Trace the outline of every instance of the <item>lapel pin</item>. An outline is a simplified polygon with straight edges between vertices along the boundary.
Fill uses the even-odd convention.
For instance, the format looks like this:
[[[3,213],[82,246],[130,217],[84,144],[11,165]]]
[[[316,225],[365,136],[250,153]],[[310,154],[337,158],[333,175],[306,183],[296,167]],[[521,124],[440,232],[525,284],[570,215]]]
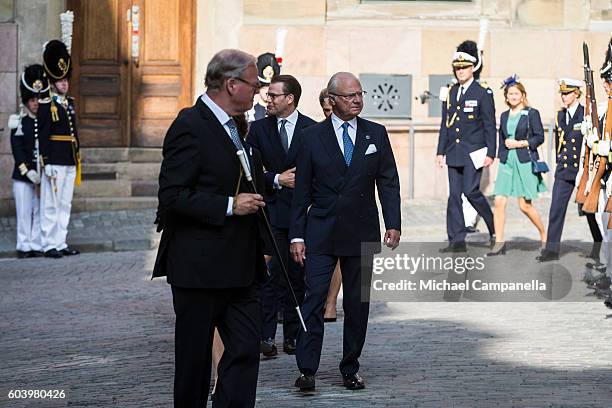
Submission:
[[[370,135],[366,135],[365,138],[366,140],[370,140]]]

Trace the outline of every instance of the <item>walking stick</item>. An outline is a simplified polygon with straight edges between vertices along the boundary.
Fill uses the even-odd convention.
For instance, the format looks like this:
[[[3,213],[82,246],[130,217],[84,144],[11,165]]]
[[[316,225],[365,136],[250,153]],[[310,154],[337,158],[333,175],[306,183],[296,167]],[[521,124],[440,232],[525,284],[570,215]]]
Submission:
[[[263,208],[260,208],[260,214],[263,216],[268,234],[272,242],[275,254],[278,260],[290,292],[299,318],[305,333],[307,330],[294,289],[292,285],[285,265],[279,249],[275,240],[275,238],[266,214]],[[255,194],[258,194],[257,189],[246,161],[246,158],[243,150],[237,150],[237,154],[245,175],[246,179],[250,182],[251,188]]]

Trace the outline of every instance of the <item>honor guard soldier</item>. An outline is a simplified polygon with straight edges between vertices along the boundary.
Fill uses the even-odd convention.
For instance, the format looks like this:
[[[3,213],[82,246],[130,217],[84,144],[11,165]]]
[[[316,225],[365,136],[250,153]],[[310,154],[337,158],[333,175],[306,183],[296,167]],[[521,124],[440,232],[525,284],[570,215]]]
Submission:
[[[17,226],[16,248],[18,258],[28,258],[42,255],[40,220],[40,210],[39,187],[40,183],[39,140],[39,127],[36,115],[39,107],[39,99],[48,98],[49,86],[43,67],[38,63],[27,67],[20,77],[20,89],[22,104],[20,113],[10,117],[9,121],[11,148],[15,164],[12,176],[13,182],[13,192],[15,201]]]
[[[559,80],[559,87],[563,108],[557,112],[555,119],[555,137],[556,165],[555,178],[549,215],[549,221],[546,246],[542,252],[536,259],[542,262],[557,260],[559,255],[562,231],[568,205],[575,188],[577,175],[580,167],[580,159],[582,140],[581,126],[584,116],[584,107],[579,103],[582,81],[566,78]],[[587,214],[594,223],[594,227],[601,242],[601,235],[593,214]],[[593,240],[598,241],[595,235]]]
[[[466,230],[462,206],[462,193],[484,220],[492,239],[494,234],[493,214],[488,202],[480,190],[480,183],[483,167],[487,167],[492,163],[496,153],[496,133],[495,110],[492,90],[485,85],[476,81],[482,69],[482,57],[475,42],[467,40],[459,45],[453,57],[453,70],[458,82],[451,86],[442,108],[442,121],[439,136],[436,163],[442,168],[445,162],[448,167],[449,195],[447,210],[447,229],[449,244],[448,248],[443,248],[440,252],[462,252],[466,250],[465,240]]]
[[[274,53],[265,53],[260,55],[257,59],[258,78],[260,87],[259,94],[253,107],[247,114],[249,121],[250,122],[264,118],[267,116],[266,105],[267,107],[267,94],[272,78],[280,74],[280,66]]]
[[[605,184],[605,188],[602,188],[597,212],[595,215],[601,222],[600,229],[601,227],[603,238],[603,248],[601,261],[605,266],[595,269],[602,273],[589,282],[593,287],[600,290],[609,291],[612,280],[612,270],[610,265],[612,261],[612,252],[610,249],[610,243],[612,236],[612,230],[608,228],[608,224],[610,213],[605,211],[609,199],[612,192],[612,181],[609,176],[610,174],[610,160],[612,157],[610,150],[610,140],[606,138],[605,129],[607,117],[612,114],[609,108],[611,103],[610,99],[612,95],[612,38],[607,48],[605,60],[600,71],[600,76],[603,81],[603,86],[606,96],[605,100],[598,104],[598,112],[600,119],[598,125],[598,134],[602,136],[601,140],[597,140],[597,137],[588,131],[589,123],[583,125],[588,135],[587,140],[587,145],[591,148],[594,153],[607,159],[607,170],[602,180]],[[612,298],[610,297],[604,302],[608,307],[612,307]]]
[[[64,43],[58,40],[52,40],[46,44],[43,56],[45,70],[51,84],[51,97],[49,102],[40,105],[38,115],[41,159],[44,165],[44,173],[41,184],[41,216],[42,244],[46,257],[59,258],[65,255],[75,255],[80,253],[66,244],[67,228],[69,223],[74,186],[80,184],[80,163],[79,142],[76,124],[76,115],[73,99],[67,95],[72,68],[70,55]]]

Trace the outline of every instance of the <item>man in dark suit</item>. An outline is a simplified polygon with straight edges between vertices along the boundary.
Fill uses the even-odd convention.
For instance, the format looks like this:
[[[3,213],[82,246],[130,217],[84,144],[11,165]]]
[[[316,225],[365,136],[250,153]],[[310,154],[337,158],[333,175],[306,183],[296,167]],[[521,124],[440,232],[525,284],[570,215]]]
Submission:
[[[449,194],[447,209],[447,229],[449,244],[448,248],[443,248],[440,252],[462,252],[466,251],[465,238],[467,233],[462,206],[462,193],[484,220],[492,239],[494,234],[493,214],[488,202],[480,190],[480,184],[482,169],[491,165],[496,154],[496,128],[494,104],[492,90],[476,81],[482,67],[482,56],[474,41],[464,41],[458,48],[453,58],[453,70],[458,82],[451,87],[442,107],[442,121],[440,129],[436,160],[438,167],[448,166]],[[476,165],[469,154],[484,151],[482,162]]]
[[[265,197],[275,238],[290,276],[292,284],[299,302],[303,301],[304,291],[303,269],[289,258],[289,215],[294,186],[295,172],[295,163],[301,142],[302,130],[316,122],[312,119],[300,113],[297,109],[302,90],[298,80],[290,75],[280,75],[272,78],[267,94],[267,110],[270,116],[251,123],[247,142],[261,153],[265,174],[266,190],[274,192]],[[270,275],[262,287],[261,301],[262,311],[262,353],[269,358],[277,354],[275,339],[279,301],[283,304],[283,350],[289,354],[294,354],[297,332],[300,324],[294,304],[278,261],[274,256],[269,265]]]
[[[218,366],[218,378],[213,406],[254,406],[259,362],[260,315],[259,300],[260,283],[265,275],[263,227],[256,212],[265,205],[262,196],[250,193],[236,152],[244,150],[259,191],[263,191],[263,170],[258,151],[245,149],[237,128],[236,120],[244,120],[244,113],[251,107],[252,99],[258,88],[257,73],[254,57],[239,50],[224,50],[217,53],[208,64],[205,81],[207,90],[192,107],[182,110],[169,128],[164,141],[159,190],[160,213],[158,219],[163,232],[152,277],[165,276],[172,289],[174,309],[176,313],[174,407],[202,407],[206,405],[211,369],[211,352],[214,328],[218,329],[225,348]]]
[[[305,265],[306,294],[302,309],[308,332],[299,330],[296,354],[297,364],[301,374],[294,384],[302,390],[312,390],[315,386],[315,377],[320,361],[324,327],[324,307],[331,278],[338,259],[342,270],[344,321],[343,356],[339,366],[345,387],[352,390],[364,388],[364,381],[358,373],[360,357],[365,340],[370,303],[361,297],[362,291],[369,293],[374,253],[380,250],[380,232],[379,217],[375,197],[375,186],[382,206],[386,230],[383,242],[393,249],[399,244],[401,224],[399,178],[388,135],[383,126],[358,117],[363,107],[364,92],[359,81],[352,73],[340,72],[331,77],[327,87],[334,112],[329,118],[304,130],[302,146],[297,161],[296,183],[291,212],[291,252],[295,261]],[[362,253],[362,243],[375,243],[373,250]]]

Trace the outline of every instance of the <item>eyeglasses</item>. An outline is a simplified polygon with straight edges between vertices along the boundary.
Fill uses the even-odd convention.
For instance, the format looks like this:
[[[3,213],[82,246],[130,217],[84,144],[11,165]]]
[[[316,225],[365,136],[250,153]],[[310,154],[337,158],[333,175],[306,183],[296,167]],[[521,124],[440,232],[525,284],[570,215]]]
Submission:
[[[367,92],[363,90],[361,91],[360,91],[348,94],[342,94],[330,93],[330,95],[332,95],[340,97],[349,102],[351,102],[357,99],[363,99],[363,98],[367,93]]]
[[[235,79],[239,81],[244,83],[249,86],[256,91],[259,91],[260,87],[261,87],[259,83],[256,84],[256,85],[249,82],[239,77],[234,77],[231,79]]]
[[[280,96],[284,96],[288,95],[287,93],[283,93],[279,94],[271,93],[268,92],[266,95],[266,99],[274,100],[276,98]]]

